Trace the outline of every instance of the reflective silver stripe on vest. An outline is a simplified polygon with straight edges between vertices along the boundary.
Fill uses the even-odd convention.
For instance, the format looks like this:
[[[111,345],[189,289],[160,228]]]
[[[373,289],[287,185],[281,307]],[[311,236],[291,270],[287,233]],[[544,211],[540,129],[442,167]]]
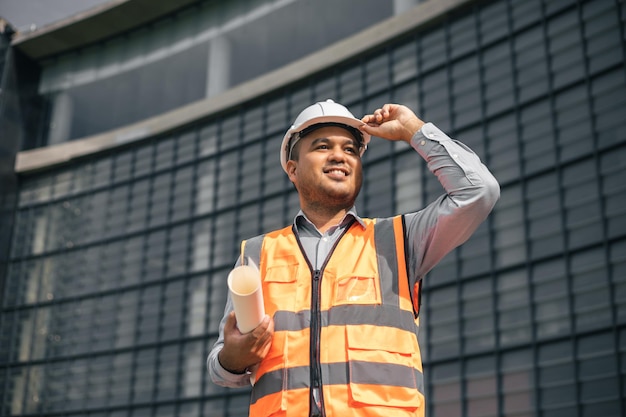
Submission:
[[[417,328],[412,311],[404,311],[392,306],[380,305],[343,305],[333,307],[329,310],[321,312],[322,326],[324,327],[332,325],[373,325],[397,328],[403,330],[413,333],[417,333]],[[277,311],[274,316],[275,324],[275,331],[300,331],[309,328],[310,322],[310,310],[304,310],[297,313],[286,311]]]
[[[327,364],[322,363],[322,381],[324,385],[345,385],[351,383],[402,387],[412,389],[417,383],[417,390],[424,395],[423,375],[419,370],[401,365],[393,364],[358,361],[352,361],[347,363],[342,362]],[[260,398],[277,393],[283,389],[288,390],[308,388],[310,382],[308,366],[302,366],[285,369],[280,369],[266,373],[258,380],[253,388],[251,398],[252,405]]]
[[[244,256],[252,259],[257,266],[260,266],[260,256],[262,245],[263,240],[266,235],[260,235],[247,240],[244,249]]]
[[[375,239],[376,251],[378,259],[378,267],[380,279],[381,290],[384,304],[399,307],[398,262],[393,223],[393,218],[387,218],[385,219],[377,219],[375,225]]]

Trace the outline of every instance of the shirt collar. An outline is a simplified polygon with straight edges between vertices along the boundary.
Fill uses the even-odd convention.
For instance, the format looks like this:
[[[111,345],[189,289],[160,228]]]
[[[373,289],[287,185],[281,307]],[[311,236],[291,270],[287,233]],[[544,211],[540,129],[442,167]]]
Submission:
[[[364,222],[358,215],[355,206],[352,206],[337,225],[339,227],[345,226],[353,219],[360,224],[363,229],[367,228]],[[302,210],[299,210],[293,221],[296,231],[299,231],[298,228],[303,227],[313,228],[319,232],[316,227],[306,216]],[[322,233],[319,234],[322,235]]]

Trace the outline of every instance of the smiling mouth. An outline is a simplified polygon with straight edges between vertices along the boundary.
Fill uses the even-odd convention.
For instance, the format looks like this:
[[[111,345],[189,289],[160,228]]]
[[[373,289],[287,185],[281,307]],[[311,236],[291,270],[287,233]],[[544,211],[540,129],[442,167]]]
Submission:
[[[324,169],[324,173],[339,176],[343,176],[345,177],[349,175],[349,171],[347,169],[340,167],[328,167]]]
[[[349,175],[345,171],[337,169],[332,169],[325,172],[328,174],[345,176]]]

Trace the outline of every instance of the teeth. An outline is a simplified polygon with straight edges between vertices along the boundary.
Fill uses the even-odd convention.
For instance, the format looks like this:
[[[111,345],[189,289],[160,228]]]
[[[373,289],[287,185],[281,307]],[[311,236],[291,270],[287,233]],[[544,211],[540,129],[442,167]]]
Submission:
[[[345,176],[346,175],[343,171],[337,170],[332,170],[328,172],[330,173],[334,173],[341,174]]]

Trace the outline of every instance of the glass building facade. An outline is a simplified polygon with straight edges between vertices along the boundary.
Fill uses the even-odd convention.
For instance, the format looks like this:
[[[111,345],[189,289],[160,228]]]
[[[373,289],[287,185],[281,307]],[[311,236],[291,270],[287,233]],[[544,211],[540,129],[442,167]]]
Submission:
[[[162,133],[35,171],[18,172],[12,227],[3,264],[0,321],[0,416],[96,416],[100,417],[187,416],[246,416],[250,389],[225,389],[210,383],[204,361],[215,341],[226,298],[226,277],[237,256],[239,240],[289,224],[298,210],[298,197],[279,165],[278,150],[282,136],[299,111],[314,101],[334,98],[359,116],[387,102],[402,102],[475,150],[501,183],[502,196],[493,212],[469,241],[445,258],[425,279],[420,336],[423,351],[428,415],[434,417],[542,416],[617,417],[626,413],[626,7],[622,0],[494,0],[458,2],[459,6],[399,36],[372,44],[370,49],[276,89]],[[362,216],[377,217],[421,209],[444,191],[409,147],[374,139],[364,158],[364,185],[356,206]],[[43,64],[39,88],[46,84],[49,61]],[[188,59],[206,62],[206,56],[191,49]],[[167,87],[157,82],[146,87],[155,94]],[[142,85],[130,82],[126,88],[142,91]],[[101,108],[94,121],[110,117]],[[432,6],[427,2],[412,7],[423,11]],[[150,63],[136,70],[150,72]]]

